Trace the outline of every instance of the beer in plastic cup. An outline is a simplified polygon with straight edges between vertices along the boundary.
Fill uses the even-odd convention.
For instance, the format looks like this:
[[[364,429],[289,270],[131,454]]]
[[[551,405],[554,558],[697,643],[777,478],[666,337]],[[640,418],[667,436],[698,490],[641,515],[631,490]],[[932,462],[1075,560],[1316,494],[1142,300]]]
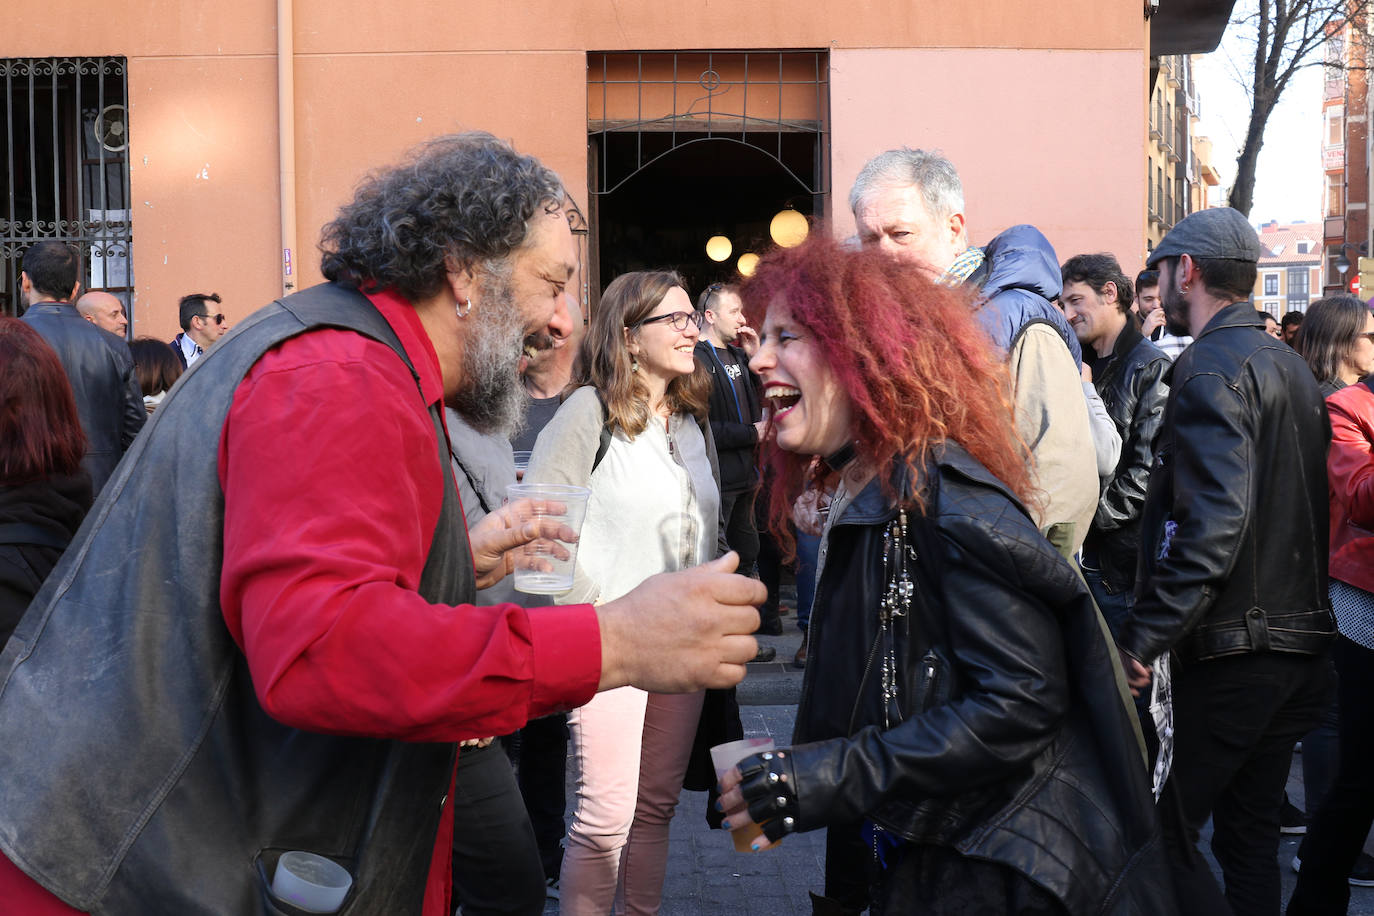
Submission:
[[[775,746],[774,740],[769,737],[755,737],[727,743],[713,747],[710,751],[715,772],[718,780],[727,772],[734,768],[739,761],[752,755],[774,750]],[[739,852],[751,852],[753,842],[764,833],[761,827],[749,820],[745,825],[731,831],[735,850]],[[747,810],[741,815],[747,817]]]

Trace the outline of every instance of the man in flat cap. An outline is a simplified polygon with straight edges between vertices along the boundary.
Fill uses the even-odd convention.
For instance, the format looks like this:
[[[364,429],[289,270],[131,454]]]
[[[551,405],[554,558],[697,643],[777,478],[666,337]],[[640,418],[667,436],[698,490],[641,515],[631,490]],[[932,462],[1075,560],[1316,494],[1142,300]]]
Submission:
[[[1336,632],[1327,591],[1328,504],[1325,458],[1331,430],[1314,377],[1297,353],[1267,334],[1249,298],[1261,249],[1254,228],[1233,208],[1195,212],[1177,225],[1152,253],[1147,266],[1159,269],[1160,291],[1168,332],[1196,338],[1173,366],[1169,399],[1143,513],[1136,602],[1117,639],[1132,692],[1148,687],[1153,665],[1173,652],[1174,757],[1160,810],[1181,913],[1278,915],[1280,905],[1279,810],[1295,742],[1316,724],[1333,684],[1327,652]],[[1196,847],[1199,830],[1210,815],[1215,820],[1212,847],[1226,880],[1224,896]]]

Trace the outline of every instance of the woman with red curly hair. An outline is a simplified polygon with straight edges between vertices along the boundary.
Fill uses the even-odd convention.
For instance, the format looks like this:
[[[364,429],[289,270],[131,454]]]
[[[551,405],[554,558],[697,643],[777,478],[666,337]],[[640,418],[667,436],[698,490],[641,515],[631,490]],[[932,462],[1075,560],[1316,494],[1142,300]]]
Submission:
[[[1015,434],[1006,376],[961,292],[937,285],[880,252],[851,250],[815,232],[804,245],[767,256],[741,291],[752,323],[762,328],[762,344],[751,362],[773,414],[765,454],[777,476],[769,510],[773,529],[786,543],[790,506],[805,486],[808,461],[815,455],[838,481],[821,548],[808,663],[792,747],[748,758],[722,780],[722,803],[732,829],[761,823],[760,849],[797,830],[862,831],[872,856],[873,913],[1169,913],[1173,906],[1161,857],[1146,766],[1099,617],[1077,573],[1038,532],[1025,503],[1033,498],[1026,446]],[[817,904],[817,912],[857,911],[832,901]]]
[[[92,504],[92,480],[79,464],[87,448],[72,390],[56,354],[38,333],[18,319],[0,316],[0,649],[4,646],[37,591],[65,549]]]

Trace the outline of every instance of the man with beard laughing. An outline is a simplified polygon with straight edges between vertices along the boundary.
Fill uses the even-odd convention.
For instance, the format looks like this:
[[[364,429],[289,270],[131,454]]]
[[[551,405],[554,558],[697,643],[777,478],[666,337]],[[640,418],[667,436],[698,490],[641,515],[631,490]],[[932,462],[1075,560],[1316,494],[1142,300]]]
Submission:
[[[478,429],[500,429],[521,404],[515,369],[524,335],[547,325],[574,269],[561,182],[551,171],[486,133],[468,133],[431,140],[400,166],[371,173],[324,232],[322,273],[331,281],[277,301],[239,323],[168,396],[113,476],[106,494],[0,656],[0,900],[21,913],[259,912],[277,907],[270,886],[281,853],[295,849],[329,857],[351,873],[351,912],[448,915],[454,766],[457,742],[510,732],[532,717],[585,703],[595,692],[632,684],[648,691],[684,693],[738,683],[755,651],[761,585],[734,574],[735,557],[650,579],[615,602],[528,610],[512,603],[480,606],[473,599],[511,570],[511,549],[550,532],[500,509],[465,534],[441,407],[460,409]]]

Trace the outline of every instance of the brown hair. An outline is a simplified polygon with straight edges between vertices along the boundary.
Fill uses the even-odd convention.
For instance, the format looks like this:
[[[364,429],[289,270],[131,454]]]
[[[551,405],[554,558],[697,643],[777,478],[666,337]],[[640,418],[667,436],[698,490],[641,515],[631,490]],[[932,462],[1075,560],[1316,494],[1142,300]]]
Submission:
[[[171,346],[165,342],[151,337],[141,337],[132,341],[129,345],[134,364],[135,373],[144,396],[151,396],[169,390],[183,372],[182,366]]]
[[[1309,305],[1306,315],[1300,326],[1294,348],[1302,355],[1320,384],[1339,380],[1345,359],[1363,332],[1370,312],[1369,306],[1353,295],[1338,294],[1317,300]]]
[[[632,325],[650,315],[673,287],[686,288],[683,278],[674,271],[642,271],[623,274],[612,281],[604,293],[580,346],[574,386],[591,384],[601,393],[608,411],[608,425],[621,428],[631,438],[646,429],[650,418],[649,392],[641,377],[632,370],[633,361],[626,344],[628,334],[639,334],[639,329],[628,330]],[[709,372],[698,362],[694,372],[671,380],[667,385],[665,399],[670,411],[690,414],[701,422],[706,422],[711,384]]]

